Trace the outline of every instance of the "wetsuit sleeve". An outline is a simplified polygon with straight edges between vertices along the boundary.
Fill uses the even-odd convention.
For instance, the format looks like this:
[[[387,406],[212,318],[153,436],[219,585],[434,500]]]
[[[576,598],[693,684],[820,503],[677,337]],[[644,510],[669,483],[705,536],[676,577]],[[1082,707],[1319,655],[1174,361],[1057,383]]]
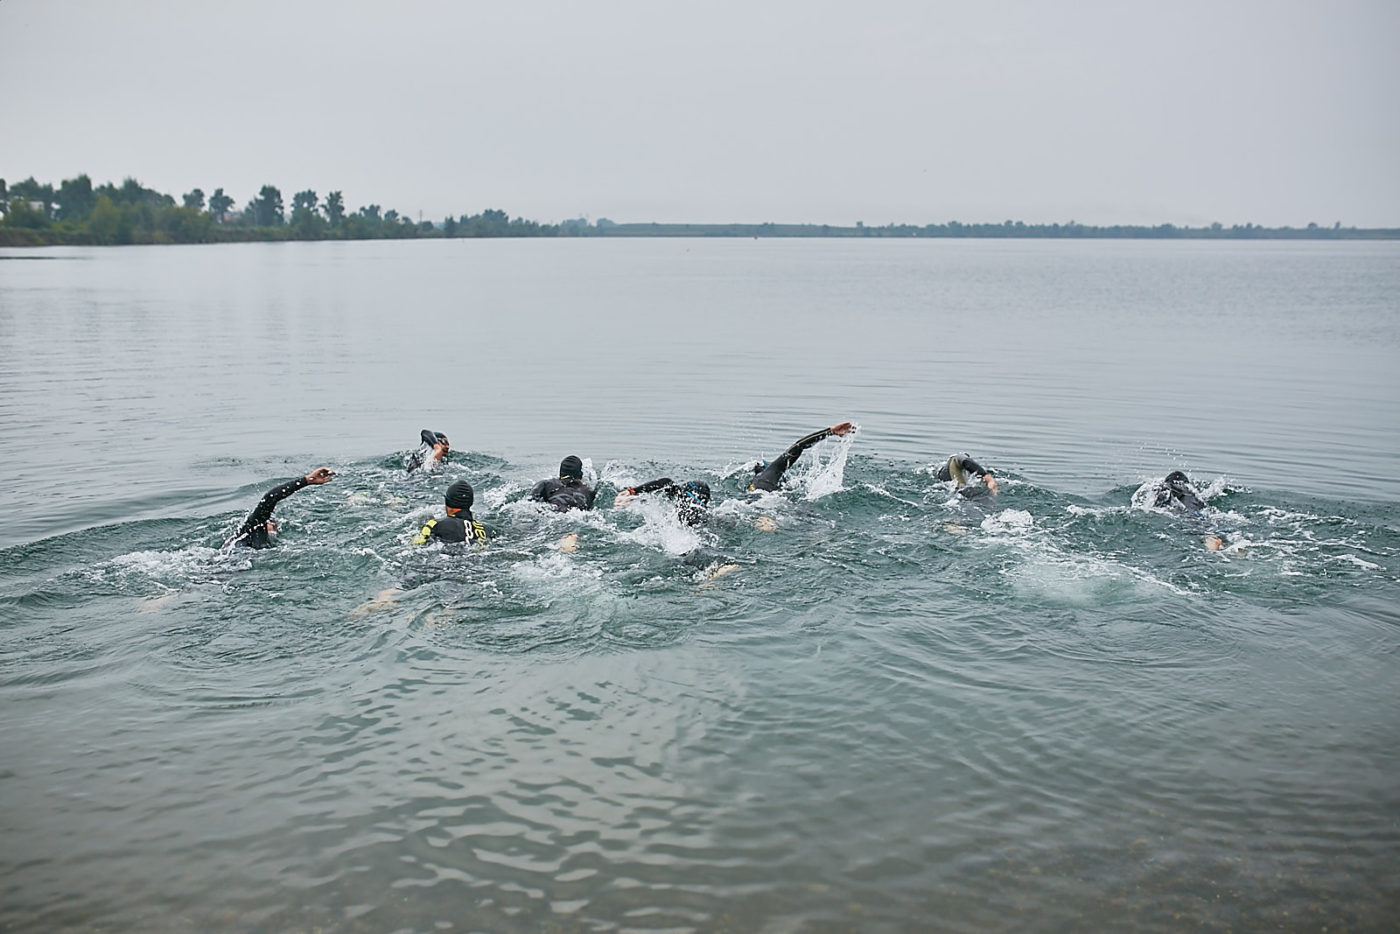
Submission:
[[[805,451],[831,435],[830,429],[823,429],[807,436],[796,442],[780,455],[777,461],[784,462],[783,471],[790,467],[800,456]]]
[[[586,487],[586,504],[585,509],[592,509],[596,498],[596,489],[590,487]]]
[[[674,497],[679,490],[670,478],[662,477],[642,484],[633,488],[637,494],[657,492],[664,492],[669,496]]]
[[[980,477],[990,472],[968,456],[962,456],[960,459],[964,469],[980,478]]]
[[[546,501],[548,485],[550,481],[546,479],[538,482],[534,485],[529,494],[529,499],[536,501]]]
[[[436,523],[436,518],[427,522],[412,540],[412,544],[416,546],[426,544],[432,536]]]
[[[284,483],[267,492],[240,527],[237,534],[244,534],[264,525],[270,519],[277,503],[309,484],[303,476]]]
[[[797,441],[771,462],[767,464],[750,485],[750,489],[773,491],[777,489],[782,477],[803,452],[831,435],[831,430],[827,428],[813,433]]]

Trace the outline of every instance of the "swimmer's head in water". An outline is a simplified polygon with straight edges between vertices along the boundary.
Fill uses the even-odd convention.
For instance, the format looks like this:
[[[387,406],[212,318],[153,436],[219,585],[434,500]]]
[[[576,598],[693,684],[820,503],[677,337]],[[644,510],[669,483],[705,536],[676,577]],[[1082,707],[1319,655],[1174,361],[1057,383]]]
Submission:
[[[763,471],[768,465],[768,461],[761,460],[752,465],[752,472],[757,474]]]
[[[1173,471],[1164,478],[1164,482],[1172,497],[1185,508],[1195,512],[1199,512],[1204,509],[1205,505],[1191,485],[1188,477],[1182,471]]]
[[[711,498],[711,491],[709,486],[705,481],[693,480],[687,482],[682,488],[683,494],[691,500],[703,506],[707,506]]]
[[[571,478],[577,480],[581,480],[583,476],[582,465],[581,459],[573,455],[566,457],[560,462],[559,473],[560,478]]]
[[[445,496],[446,507],[457,509],[470,509],[474,501],[474,492],[472,486],[466,480],[458,480],[448,487]]]

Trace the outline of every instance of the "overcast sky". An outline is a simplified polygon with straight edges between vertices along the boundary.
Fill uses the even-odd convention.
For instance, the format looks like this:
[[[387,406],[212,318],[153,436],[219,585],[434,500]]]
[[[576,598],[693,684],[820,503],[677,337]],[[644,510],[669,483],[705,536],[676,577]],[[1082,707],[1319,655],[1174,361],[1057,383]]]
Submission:
[[[169,194],[222,187],[242,206],[267,182],[283,192],[342,190],[349,209],[371,202],[430,220],[494,207],[541,222],[581,216],[627,221],[886,223],[964,221],[1131,223],[1400,226],[1400,3],[1395,0],[1173,0],[1153,3],[974,0],[669,2],[341,0],[0,0],[0,177],[54,182],[86,171],[96,183],[130,176]]]

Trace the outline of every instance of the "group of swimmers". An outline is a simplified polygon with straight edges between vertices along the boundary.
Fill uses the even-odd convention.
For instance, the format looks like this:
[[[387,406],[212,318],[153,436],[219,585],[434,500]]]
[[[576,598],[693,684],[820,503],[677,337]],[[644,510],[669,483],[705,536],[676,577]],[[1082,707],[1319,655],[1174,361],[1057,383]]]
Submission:
[[[415,546],[433,542],[484,544],[488,537],[487,528],[473,517],[474,489],[467,480],[455,480],[444,493],[445,515],[428,521],[412,539]],[[276,504],[304,487],[329,483],[336,472],[321,466],[302,477],[281,484],[267,492],[225,544],[267,549],[274,543],[278,526],[272,515]],[[623,507],[641,495],[658,494],[673,503],[679,521],[698,527],[707,521],[712,495],[710,487],[703,479],[677,483],[667,476],[618,490],[613,505]],[[561,512],[593,509],[597,491],[584,481],[582,460],[571,454],[561,461],[558,474],[533,485],[528,498]],[[787,471],[805,451],[829,437],[845,437],[856,428],[848,421],[813,432],[795,442],[774,459],[757,463],[747,492],[777,492]],[[994,473],[966,454],[954,454],[935,472],[938,480],[955,483],[958,494],[968,498],[1000,494]],[[1206,506],[1184,473],[1172,470],[1153,490],[1152,506],[1198,517]],[[405,464],[409,473],[447,459],[452,446],[444,433],[423,429],[419,448],[408,456]],[[1224,540],[1217,532],[1204,535],[1204,543],[1209,550],[1220,550]]]

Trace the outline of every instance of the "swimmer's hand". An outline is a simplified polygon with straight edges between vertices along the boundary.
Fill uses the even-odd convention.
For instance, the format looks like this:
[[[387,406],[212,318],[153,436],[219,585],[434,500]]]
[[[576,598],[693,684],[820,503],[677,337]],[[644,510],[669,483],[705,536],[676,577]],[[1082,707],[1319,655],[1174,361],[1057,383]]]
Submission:
[[[852,422],[846,421],[831,427],[829,430],[833,435],[839,436],[843,436],[853,430],[854,426]]]
[[[318,485],[330,482],[335,475],[335,472],[325,467],[320,467],[303,477],[307,483],[311,485]]]
[[[982,478],[983,482],[993,495],[999,494],[999,487],[996,480],[990,472],[983,475]]]
[[[636,493],[635,488],[630,487],[618,492],[613,502],[614,508],[624,508],[636,498]]]

